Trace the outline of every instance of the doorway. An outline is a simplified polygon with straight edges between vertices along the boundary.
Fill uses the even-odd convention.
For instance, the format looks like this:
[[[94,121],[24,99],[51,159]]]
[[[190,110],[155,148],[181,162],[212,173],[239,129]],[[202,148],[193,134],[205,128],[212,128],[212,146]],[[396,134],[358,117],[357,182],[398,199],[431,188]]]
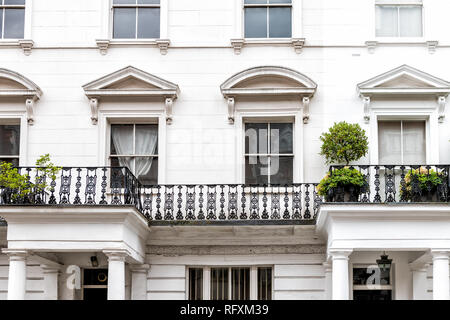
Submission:
[[[100,301],[107,300],[108,276],[108,269],[83,269],[83,300]]]

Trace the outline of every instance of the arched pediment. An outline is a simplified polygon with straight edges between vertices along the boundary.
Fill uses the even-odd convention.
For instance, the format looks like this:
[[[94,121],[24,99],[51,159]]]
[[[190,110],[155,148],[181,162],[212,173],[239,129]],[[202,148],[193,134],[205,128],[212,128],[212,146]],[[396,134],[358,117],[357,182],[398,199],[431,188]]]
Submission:
[[[317,89],[317,84],[306,76],[296,71],[285,67],[271,66],[265,66],[261,67],[256,67],[245,70],[234,75],[224,82],[220,87],[223,95],[227,98],[231,97],[255,95],[255,96],[262,95],[294,95],[312,97]]]
[[[32,81],[24,76],[16,72],[6,69],[0,68],[0,96],[7,97],[22,97],[36,99],[34,100],[41,98],[42,93],[41,89]]]

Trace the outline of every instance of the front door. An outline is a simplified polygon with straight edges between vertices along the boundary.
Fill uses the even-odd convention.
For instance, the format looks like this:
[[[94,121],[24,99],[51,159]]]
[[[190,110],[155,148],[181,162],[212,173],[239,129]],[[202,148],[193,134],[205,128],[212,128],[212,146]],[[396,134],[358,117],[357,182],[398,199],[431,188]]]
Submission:
[[[107,300],[108,269],[83,269],[83,300]]]
[[[393,300],[392,269],[386,270],[382,270],[376,265],[361,265],[353,267],[353,300],[363,300],[367,301],[386,300]]]

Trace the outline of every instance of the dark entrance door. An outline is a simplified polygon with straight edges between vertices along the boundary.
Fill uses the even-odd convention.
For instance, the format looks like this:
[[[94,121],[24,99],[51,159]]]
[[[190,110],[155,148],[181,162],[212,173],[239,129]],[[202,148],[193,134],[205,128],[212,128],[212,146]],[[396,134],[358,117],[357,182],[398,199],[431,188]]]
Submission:
[[[97,301],[102,300],[107,300],[108,269],[83,269],[83,300],[93,300]]]

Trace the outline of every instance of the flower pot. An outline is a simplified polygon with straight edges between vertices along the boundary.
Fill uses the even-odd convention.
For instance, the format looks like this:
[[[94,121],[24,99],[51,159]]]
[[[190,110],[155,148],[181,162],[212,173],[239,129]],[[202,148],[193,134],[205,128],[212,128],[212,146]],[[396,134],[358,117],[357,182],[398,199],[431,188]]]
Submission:
[[[348,185],[344,186],[339,186],[334,188],[330,188],[325,198],[326,202],[358,202],[359,200],[359,196],[361,193],[361,187],[352,185]]]

